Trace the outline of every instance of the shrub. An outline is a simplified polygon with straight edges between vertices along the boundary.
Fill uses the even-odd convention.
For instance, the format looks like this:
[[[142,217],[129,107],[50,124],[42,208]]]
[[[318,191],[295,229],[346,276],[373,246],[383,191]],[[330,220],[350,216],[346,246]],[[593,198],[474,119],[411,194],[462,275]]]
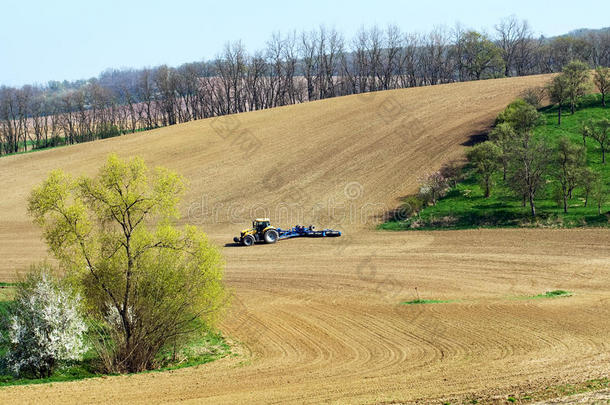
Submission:
[[[410,196],[404,200],[403,205],[403,213],[408,217],[418,214],[421,209],[423,205],[423,201],[416,196]]]
[[[66,286],[59,283],[53,275],[48,265],[44,264],[33,268],[25,282],[19,284],[16,294],[16,299],[10,313],[8,334],[9,348],[6,358],[7,366],[13,374],[32,376],[39,378],[49,377],[56,367],[70,361],[79,360],[86,350],[84,339],[86,325],[79,313],[80,298]]]
[[[440,171],[438,171],[427,175],[420,179],[420,183],[419,198],[426,204],[432,203],[432,205],[436,205],[437,200],[446,194],[448,187],[447,179],[442,175]]]
[[[443,166],[440,170],[441,175],[446,178],[448,182],[451,187],[455,187],[463,178],[463,171],[462,173],[463,165],[459,161],[453,160]]]
[[[541,107],[542,102],[545,97],[545,87],[533,87],[529,88],[522,93],[521,98],[529,104],[537,109]]]

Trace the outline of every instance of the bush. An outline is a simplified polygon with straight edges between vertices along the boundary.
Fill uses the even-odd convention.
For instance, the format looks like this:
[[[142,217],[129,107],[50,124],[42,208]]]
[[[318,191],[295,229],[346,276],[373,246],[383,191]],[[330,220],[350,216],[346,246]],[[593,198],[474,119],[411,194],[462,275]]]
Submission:
[[[5,360],[10,371],[17,375],[39,378],[49,377],[56,367],[70,361],[80,360],[86,349],[84,341],[86,325],[79,313],[80,298],[68,288],[57,281],[48,265],[43,264],[33,268],[25,282],[19,284],[14,305],[11,309],[9,317],[8,341],[10,346]]]
[[[521,96],[523,100],[537,109],[541,107],[542,102],[545,97],[545,87],[533,87],[524,91]]]
[[[403,213],[408,217],[418,214],[423,206],[423,201],[416,196],[410,196],[404,200],[403,205]]]
[[[119,129],[116,125],[106,124],[101,126],[100,125],[97,136],[99,139],[105,139],[120,136],[121,134],[120,130]]]
[[[441,175],[445,178],[451,187],[455,187],[463,178],[463,165],[459,161],[453,160],[441,167],[440,171]]]
[[[442,197],[446,194],[448,187],[448,181],[439,171],[428,174],[421,179],[420,180],[420,184],[419,197],[425,205],[432,203],[432,205],[436,205],[438,199]]]

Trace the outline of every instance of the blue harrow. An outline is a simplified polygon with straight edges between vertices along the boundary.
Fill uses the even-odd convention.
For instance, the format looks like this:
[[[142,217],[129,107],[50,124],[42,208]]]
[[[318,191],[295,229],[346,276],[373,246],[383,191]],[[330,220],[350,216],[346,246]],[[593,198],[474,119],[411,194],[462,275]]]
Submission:
[[[284,230],[278,227],[277,230],[279,235],[279,239],[285,239],[297,237],[338,237],[342,235],[340,231],[330,229],[316,230],[314,226],[305,227],[305,226],[296,225],[296,226],[290,229]]]

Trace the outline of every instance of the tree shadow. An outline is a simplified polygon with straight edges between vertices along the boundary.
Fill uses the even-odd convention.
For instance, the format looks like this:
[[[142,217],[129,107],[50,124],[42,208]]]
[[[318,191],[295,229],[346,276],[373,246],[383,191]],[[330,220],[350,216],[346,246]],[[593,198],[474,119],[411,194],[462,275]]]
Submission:
[[[463,146],[471,147],[488,140],[488,133],[489,132],[486,131],[482,132],[470,135],[466,141],[460,144]]]

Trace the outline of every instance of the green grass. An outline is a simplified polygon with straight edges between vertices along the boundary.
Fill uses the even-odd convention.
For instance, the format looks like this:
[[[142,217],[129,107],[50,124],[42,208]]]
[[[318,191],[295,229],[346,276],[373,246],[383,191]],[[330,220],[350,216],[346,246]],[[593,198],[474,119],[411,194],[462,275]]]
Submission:
[[[0,288],[5,287],[13,287],[17,285],[17,283],[13,282],[0,282]]]
[[[539,294],[534,296],[528,297],[531,298],[547,298],[566,297],[574,295],[571,292],[563,290],[552,290],[554,291],[549,291],[543,294]]]
[[[523,300],[540,299],[551,299],[563,297],[570,297],[574,295],[572,292],[564,290],[554,290],[552,291],[547,291],[547,292],[535,295],[514,296],[509,299]]]
[[[178,352],[176,360],[172,359],[172,353],[169,351],[165,351],[159,354],[161,364],[161,368],[151,371],[162,371],[171,370],[203,364],[216,360],[231,353],[231,348],[226,342],[222,334],[214,332],[210,332],[200,337],[192,340]]]
[[[426,304],[447,303],[453,302],[449,300],[444,300],[424,299],[414,299],[414,300],[402,302],[403,305],[407,305]]]
[[[536,202],[538,215],[534,221],[530,218],[529,206],[523,207],[521,199],[515,196],[504,184],[501,173],[495,174],[491,197],[485,199],[484,192],[479,183],[479,178],[469,165],[463,169],[464,180],[449,190],[446,196],[438,201],[436,206],[427,206],[417,216],[402,220],[391,220],[378,226],[384,230],[406,230],[417,229],[424,230],[499,227],[555,227],[562,228],[587,226],[594,227],[610,227],[609,200],[602,208],[602,215],[598,215],[597,208],[591,200],[588,206],[584,208],[584,192],[580,189],[576,189],[567,214],[563,213],[563,208],[559,206],[553,195],[551,180],[547,180],[548,186],[540,193]],[[579,109],[572,115],[564,113],[561,126],[557,126],[557,111],[555,107],[546,108],[541,110],[545,124],[537,128],[534,134],[538,137],[547,138],[554,148],[560,136],[566,136],[576,143],[582,144],[582,137],[580,133],[581,122],[591,119],[597,119],[610,116],[610,108],[602,108],[600,95],[588,95],[582,99]],[[594,139],[587,139],[587,165],[602,175],[603,182],[610,185],[610,161],[605,165],[601,163],[601,151]]]
[[[14,298],[15,288],[13,287],[3,287],[1,288],[0,289],[0,312],[4,305],[5,306],[9,305],[9,304]]]

